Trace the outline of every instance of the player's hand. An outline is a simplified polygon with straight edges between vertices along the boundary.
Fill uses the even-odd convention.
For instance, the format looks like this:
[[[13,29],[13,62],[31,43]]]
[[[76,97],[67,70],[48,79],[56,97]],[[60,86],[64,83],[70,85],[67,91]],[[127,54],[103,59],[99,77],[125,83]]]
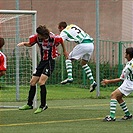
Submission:
[[[66,59],[68,59],[69,53],[68,52],[64,52],[64,55]]]
[[[102,86],[103,85],[107,85],[109,81],[110,80],[104,79],[101,81]]]
[[[16,45],[18,46],[24,46],[24,43],[22,42],[18,44]]]

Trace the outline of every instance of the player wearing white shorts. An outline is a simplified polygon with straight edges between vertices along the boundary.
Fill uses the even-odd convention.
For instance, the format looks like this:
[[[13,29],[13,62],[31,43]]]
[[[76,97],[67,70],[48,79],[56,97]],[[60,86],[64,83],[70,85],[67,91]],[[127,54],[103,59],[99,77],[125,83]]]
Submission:
[[[87,63],[88,63],[90,59],[94,49],[93,38],[92,38],[80,28],[77,25],[73,24],[67,25],[67,23],[65,22],[60,22],[58,26],[59,31],[61,32],[60,35],[63,39],[63,40],[76,42],[77,44],[69,54],[68,60],[67,58],[65,62],[66,63],[66,67],[68,75],[67,79],[66,79],[60,83],[62,84],[71,83],[73,82],[72,71],[72,60],[77,60],[81,59],[81,63],[82,67],[85,71],[90,81],[90,92],[94,91],[97,85],[97,84],[94,79],[92,74],[91,69]]]
[[[124,94],[126,96],[128,96],[132,91],[133,93],[133,47],[129,47],[128,49],[127,47],[125,54],[125,58],[129,61],[126,64],[126,65],[123,70],[121,75],[120,78],[112,79],[110,80],[104,79],[101,83],[104,85],[111,83],[115,83],[118,82],[123,81],[122,85],[116,89],[116,90],[112,92],[111,96],[110,107],[110,115],[106,116],[104,120],[105,121],[115,121],[115,115],[117,102],[119,103],[122,109],[125,113],[125,116],[121,119],[123,120],[127,120],[132,118],[132,114],[129,111],[124,100],[123,99]]]

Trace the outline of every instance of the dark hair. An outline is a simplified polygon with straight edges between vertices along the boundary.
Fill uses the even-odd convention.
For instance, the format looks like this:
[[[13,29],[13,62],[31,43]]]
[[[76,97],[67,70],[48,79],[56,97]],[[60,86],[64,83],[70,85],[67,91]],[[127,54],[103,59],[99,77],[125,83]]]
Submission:
[[[36,30],[37,33],[47,38],[48,38],[50,33],[48,29],[47,29],[45,25],[44,26],[40,25]]]
[[[4,38],[0,37],[0,48],[2,48],[5,43]]]
[[[126,53],[130,55],[131,58],[133,58],[133,47],[130,47],[126,49]]]
[[[67,23],[63,21],[61,22],[60,22],[58,26],[59,26],[60,29],[62,27],[65,28],[67,27]]]

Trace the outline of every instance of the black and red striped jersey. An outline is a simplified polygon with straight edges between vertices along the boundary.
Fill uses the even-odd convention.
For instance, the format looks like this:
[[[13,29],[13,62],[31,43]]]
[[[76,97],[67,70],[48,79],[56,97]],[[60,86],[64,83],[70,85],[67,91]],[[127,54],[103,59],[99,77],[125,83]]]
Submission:
[[[53,59],[54,58],[58,57],[60,55],[57,50],[57,46],[62,43],[63,43],[63,39],[58,35],[54,35],[53,33],[50,33],[50,38],[47,40],[43,39],[45,40],[39,39],[37,34],[31,35],[29,38],[29,42],[32,46],[37,43],[40,49],[41,57],[42,60],[47,60],[51,58]]]

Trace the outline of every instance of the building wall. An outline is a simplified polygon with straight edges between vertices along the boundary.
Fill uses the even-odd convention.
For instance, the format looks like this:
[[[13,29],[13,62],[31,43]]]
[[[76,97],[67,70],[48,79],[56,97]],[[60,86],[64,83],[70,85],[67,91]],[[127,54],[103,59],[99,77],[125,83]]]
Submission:
[[[122,40],[126,40],[125,41],[129,40],[133,40],[133,0],[131,4],[129,1],[129,0],[126,1],[123,1],[122,8],[123,9],[122,12],[123,12],[122,17]]]
[[[94,38],[95,38],[96,32],[96,8],[95,10],[96,4],[96,0],[44,0],[19,0],[19,9],[24,10],[37,10],[37,26],[41,24],[43,25],[44,24],[48,26],[52,32],[56,33],[57,34],[59,33],[57,28],[60,21],[65,21],[69,24],[70,23],[74,23],[78,25]],[[117,41],[124,40],[132,40],[133,38],[133,8],[133,0],[99,0],[100,6],[99,4],[99,8],[100,12],[99,11],[100,18],[99,22],[100,26],[100,39]],[[17,6],[16,5],[16,0],[0,0],[0,9],[9,10],[15,10]]]

